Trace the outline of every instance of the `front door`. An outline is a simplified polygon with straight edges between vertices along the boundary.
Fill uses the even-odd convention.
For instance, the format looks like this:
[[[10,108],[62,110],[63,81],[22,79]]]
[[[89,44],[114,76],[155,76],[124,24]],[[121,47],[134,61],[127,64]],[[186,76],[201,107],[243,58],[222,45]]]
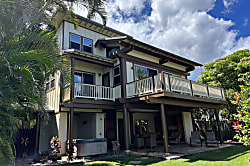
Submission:
[[[113,141],[117,140],[116,129],[116,112],[113,110],[106,110],[103,112],[106,112],[106,116],[105,129],[106,132],[105,132],[108,144],[108,148],[112,148],[112,141]]]

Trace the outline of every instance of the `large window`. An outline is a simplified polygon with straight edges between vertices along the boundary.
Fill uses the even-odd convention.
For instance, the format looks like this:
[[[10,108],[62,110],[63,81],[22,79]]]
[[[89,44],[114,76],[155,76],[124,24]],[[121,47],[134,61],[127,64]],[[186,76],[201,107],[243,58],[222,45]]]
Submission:
[[[113,71],[114,71],[114,86],[119,85],[121,83],[120,74],[120,66],[119,65],[115,67]]]
[[[92,49],[93,41],[91,39],[85,38],[83,36],[83,51],[87,52],[92,53]]]
[[[94,74],[90,73],[75,72],[74,77],[74,82],[77,83],[89,84],[93,85],[94,83]]]
[[[155,69],[148,68],[143,66],[137,65],[135,65],[135,69],[134,73],[135,71],[135,76],[136,80],[139,80],[144,78],[149,77],[156,75],[157,75],[157,70]]]
[[[77,35],[71,34],[70,35],[70,48],[80,50],[81,48],[80,49],[81,43],[81,37]]]
[[[90,89],[85,87],[86,86],[82,86],[82,84],[89,84],[93,85],[94,83],[94,79],[95,75],[91,73],[75,72],[74,77],[74,81],[76,84],[75,83],[76,94],[81,95],[79,96],[84,95],[88,95]]]

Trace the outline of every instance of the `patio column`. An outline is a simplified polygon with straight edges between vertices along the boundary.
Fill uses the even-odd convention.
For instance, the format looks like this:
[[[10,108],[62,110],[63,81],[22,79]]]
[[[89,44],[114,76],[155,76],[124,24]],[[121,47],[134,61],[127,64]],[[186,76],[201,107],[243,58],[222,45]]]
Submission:
[[[69,119],[69,134],[68,132],[69,136],[68,137],[69,144],[68,148],[69,146],[69,151],[68,160],[71,161],[73,160],[73,108],[70,108]]]
[[[223,135],[221,129],[221,124],[219,118],[219,112],[216,108],[215,110],[216,122],[217,122],[218,130],[220,139],[220,143],[223,144],[224,140],[223,139]]]
[[[164,104],[161,104],[161,113],[162,127],[163,133],[164,147],[165,153],[168,153],[168,134],[167,125],[165,112],[164,108]]]
[[[40,111],[38,112],[36,112],[36,133],[35,148],[35,157],[34,157],[36,161],[38,159],[39,149],[39,144],[40,138],[39,140],[40,136],[40,123],[41,119],[40,115]]]
[[[129,152],[130,151],[130,147],[129,134],[129,130],[128,115],[128,109],[126,108],[126,104],[123,104],[123,116],[124,128],[125,144],[125,152]]]

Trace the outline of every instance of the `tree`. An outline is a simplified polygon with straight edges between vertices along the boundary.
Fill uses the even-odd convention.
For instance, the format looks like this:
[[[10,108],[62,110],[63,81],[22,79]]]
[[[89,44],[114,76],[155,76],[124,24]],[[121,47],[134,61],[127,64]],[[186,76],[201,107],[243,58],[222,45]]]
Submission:
[[[220,87],[224,88],[225,92],[225,96],[228,103],[226,108],[222,112],[224,117],[232,122],[236,120],[234,127],[237,133],[235,137],[236,138],[242,141],[246,144],[250,144],[245,142],[249,141],[249,136],[246,137],[246,132],[249,132],[249,101],[249,86],[250,64],[250,54],[249,50],[241,50],[223,58],[218,59],[213,62],[209,63],[204,66],[205,70],[201,74],[201,75],[198,79],[199,82],[206,83],[211,85]]]
[[[32,114],[33,111],[45,111],[44,107],[46,104],[44,83],[50,74],[52,74],[57,70],[63,71],[63,63],[58,47],[55,34],[47,19],[46,13],[40,13],[39,9],[41,4],[38,0],[30,1],[27,6],[24,1],[12,0],[2,0],[0,3],[0,56],[0,78],[1,82],[0,87],[0,163],[4,163],[14,159],[15,153],[14,142],[17,129],[20,124],[18,122],[21,120],[27,120],[28,114]],[[28,8],[24,8],[25,4]]]
[[[0,164],[12,160],[13,162],[15,155],[14,139],[17,129],[20,125],[20,120],[26,121],[33,111],[45,111],[46,99],[44,83],[48,76],[58,70],[59,70],[65,73],[65,64],[59,52],[55,32],[56,28],[52,22],[54,14],[59,10],[70,11],[73,20],[75,20],[72,8],[72,3],[74,2],[87,8],[89,12],[88,18],[94,17],[96,13],[100,14],[106,25],[106,19],[104,7],[105,0],[21,0],[0,0],[0,78],[1,82],[0,87]],[[68,5],[64,2],[70,2]]]
[[[231,103],[232,97],[235,91],[236,92],[240,92],[240,85],[243,85],[244,83],[241,78],[250,72],[250,54],[249,50],[241,50],[223,58],[218,59],[213,62],[209,63],[205,65],[204,66],[205,71],[201,71],[201,76],[196,80],[199,82],[206,83],[213,86],[217,86],[223,88],[224,88],[226,97],[228,104],[226,109],[223,113],[224,117],[228,119],[230,119],[231,115],[236,112],[236,106],[232,104]]]

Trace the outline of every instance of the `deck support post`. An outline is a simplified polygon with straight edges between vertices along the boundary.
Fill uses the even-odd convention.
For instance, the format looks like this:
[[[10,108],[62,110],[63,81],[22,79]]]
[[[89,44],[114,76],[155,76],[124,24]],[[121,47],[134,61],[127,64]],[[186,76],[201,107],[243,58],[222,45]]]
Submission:
[[[130,150],[130,145],[129,134],[129,130],[128,115],[128,110],[125,103],[124,105],[123,103],[123,116],[124,128],[125,144],[125,152],[129,152]]]
[[[218,131],[220,139],[220,144],[223,144],[224,140],[223,139],[223,135],[221,129],[221,124],[219,118],[219,112],[216,108],[215,111],[216,121],[217,123]]]
[[[69,119],[69,131],[68,135],[69,133],[68,138],[69,144],[68,148],[69,146],[68,160],[71,161],[73,160],[73,149],[74,151],[73,144],[73,108],[70,108]]]
[[[168,132],[167,128],[166,115],[165,113],[164,104],[161,104],[160,109],[161,107],[161,113],[162,127],[163,133],[164,147],[165,153],[168,153]]]
[[[34,159],[37,160],[38,160],[39,148],[40,134],[40,123],[41,119],[40,115],[40,111],[38,112],[36,112],[36,133],[35,148],[35,154]]]

